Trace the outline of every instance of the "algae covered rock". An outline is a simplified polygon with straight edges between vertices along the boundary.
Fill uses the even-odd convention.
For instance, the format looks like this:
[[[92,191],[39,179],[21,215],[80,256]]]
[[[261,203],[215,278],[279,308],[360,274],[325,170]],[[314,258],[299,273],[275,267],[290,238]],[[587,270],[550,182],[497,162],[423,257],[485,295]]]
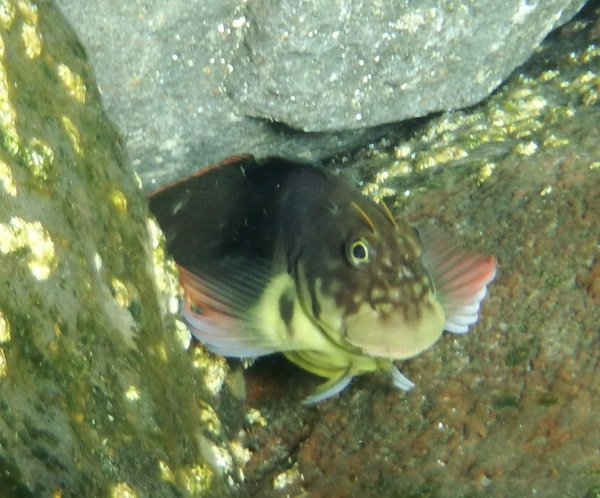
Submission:
[[[225,489],[220,471],[235,472],[231,452],[211,402],[222,381],[226,367],[198,353],[185,351],[186,331],[168,311],[176,305],[176,281],[160,257],[160,246],[153,242],[144,197],[125,158],[119,136],[106,117],[81,45],[51,2],[0,0],[0,495],[5,496],[211,496],[223,494]]]

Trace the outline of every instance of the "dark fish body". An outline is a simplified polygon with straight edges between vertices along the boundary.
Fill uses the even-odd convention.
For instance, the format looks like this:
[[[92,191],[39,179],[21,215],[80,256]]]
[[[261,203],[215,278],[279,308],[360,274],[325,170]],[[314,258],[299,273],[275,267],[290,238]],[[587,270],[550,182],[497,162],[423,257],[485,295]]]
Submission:
[[[413,385],[396,368],[391,361],[410,358],[432,345],[445,329],[462,334],[476,320],[480,302],[494,274],[495,260],[458,249],[445,234],[431,230],[419,233],[408,224],[394,219],[384,205],[379,205],[346,184],[342,179],[319,166],[277,158],[258,160],[248,155],[200,171],[194,176],[161,189],[150,197],[150,208],[167,237],[167,247],[177,263],[186,298],[185,315],[192,333],[213,351],[226,356],[249,357],[281,352],[301,367],[330,380],[307,401],[316,402],[342,390],[353,376],[377,370],[390,370],[395,385],[408,391]]]

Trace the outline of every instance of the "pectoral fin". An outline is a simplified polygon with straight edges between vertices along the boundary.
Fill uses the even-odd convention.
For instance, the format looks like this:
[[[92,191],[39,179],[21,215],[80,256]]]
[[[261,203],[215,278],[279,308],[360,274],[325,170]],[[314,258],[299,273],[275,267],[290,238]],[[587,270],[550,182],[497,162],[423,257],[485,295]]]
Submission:
[[[470,325],[476,323],[481,302],[486,294],[487,285],[495,278],[496,262],[495,258],[463,249],[456,245],[450,236],[441,230],[429,227],[418,231],[423,244],[422,260],[434,283],[436,290],[436,297],[445,314],[445,330],[455,333],[466,333]]]
[[[394,386],[403,391],[406,392],[412,389],[416,385],[402,374],[396,366],[392,364],[391,373],[392,381]]]
[[[180,279],[185,292],[185,303],[184,316],[193,335],[215,353],[231,357],[255,357],[273,353],[306,349],[312,347],[322,334],[304,312],[299,302],[294,281],[286,272],[274,273],[266,263],[243,260],[229,260],[210,273],[194,271],[179,267]]]
[[[179,267],[180,280],[185,291],[185,305],[183,314],[193,336],[204,344],[213,352],[224,356],[241,358],[262,356],[279,351],[281,347],[276,337],[271,337],[261,329],[252,311],[252,303],[247,297],[247,293],[259,293],[263,291],[259,283],[248,282],[245,290],[205,275],[200,276],[182,267]]]
[[[330,379],[318,387],[313,394],[304,399],[302,403],[306,405],[310,405],[315,404],[336,395],[345,389],[349,384],[354,376],[352,367],[337,376]],[[399,371],[395,365],[392,365],[390,371],[392,379],[393,385],[397,388],[405,392],[411,390],[415,385]]]
[[[343,372],[340,376],[334,377],[319,386],[312,395],[309,396],[301,402],[305,405],[310,405],[318,403],[339,393],[347,387],[351,381],[353,377],[349,370]]]

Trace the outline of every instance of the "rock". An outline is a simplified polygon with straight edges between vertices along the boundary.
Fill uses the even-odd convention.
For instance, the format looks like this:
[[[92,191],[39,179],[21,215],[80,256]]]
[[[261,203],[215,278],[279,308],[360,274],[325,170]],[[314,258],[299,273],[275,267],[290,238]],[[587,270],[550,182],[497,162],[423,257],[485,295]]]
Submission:
[[[350,0],[325,2],[216,0],[199,2],[147,0],[140,2],[57,0],[83,39],[99,79],[108,111],[125,135],[134,166],[148,190],[239,152],[321,159],[391,132],[388,123],[475,103],[489,94],[515,67],[525,61],[545,35],[553,28],[568,20],[583,4],[583,0],[551,0],[529,4],[523,0],[464,2],[432,0],[420,2],[361,2]],[[304,134],[291,128],[314,132]]]
[[[113,120],[126,136],[127,146],[134,167],[148,191],[175,179],[191,174],[201,167],[242,152],[253,153],[259,156],[270,154],[311,159],[347,149],[350,145],[374,138],[380,134],[381,130],[358,130],[332,134],[308,134],[297,132],[267,121],[244,116],[235,102],[229,98],[225,84],[233,56],[240,42],[237,29],[229,27],[242,13],[242,0],[218,0],[191,4],[183,1],[166,4],[160,0],[147,0],[133,4],[107,0],[92,2],[73,0],[59,0],[58,4],[69,18],[85,43],[97,75],[107,109]]]
[[[169,311],[176,296],[176,280],[161,255],[155,233],[151,236],[145,200],[124,153],[122,141],[106,116],[80,42],[52,3],[5,0],[0,5],[0,314],[0,487],[2,496],[219,496],[226,492],[220,473],[237,475],[227,439],[221,432],[215,396],[226,372],[225,365],[198,352],[189,355],[184,348],[188,336]]]
[[[234,99],[240,102],[243,114],[274,120],[295,128],[313,132],[333,131],[368,127],[425,115],[437,111],[455,109],[475,104],[490,94],[514,69],[525,61],[550,30],[568,20],[584,3],[580,0],[562,0],[529,4],[521,0],[465,2],[426,0],[415,3],[396,0],[376,3],[348,0],[322,2],[289,0],[256,0],[248,3],[240,47],[231,62],[233,70],[226,84]]]

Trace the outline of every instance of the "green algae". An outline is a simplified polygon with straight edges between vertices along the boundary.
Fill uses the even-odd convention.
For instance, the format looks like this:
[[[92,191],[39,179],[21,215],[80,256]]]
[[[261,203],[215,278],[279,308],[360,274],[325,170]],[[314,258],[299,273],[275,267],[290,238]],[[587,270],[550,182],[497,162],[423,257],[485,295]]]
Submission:
[[[559,397],[550,393],[546,393],[538,398],[538,402],[541,406],[548,407],[555,405],[560,401]]]
[[[596,484],[588,488],[583,496],[585,497],[583,498],[600,498],[600,484]]]
[[[525,345],[519,345],[509,350],[506,356],[505,361],[506,366],[512,367],[518,365],[526,363],[530,359],[531,355],[531,351],[529,346]]]
[[[495,397],[492,402],[492,406],[497,409],[515,408],[519,405],[520,397],[516,395],[508,393],[504,393]]]
[[[235,445],[223,431],[204,425],[199,404],[211,406],[218,389],[208,391],[215,375],[223,375],[223,362],[206,357],[201,371],[185,348],[170,305],[177,295],[172,265],[156,254],[159,247],[149,226],[146,202],[124,154],[121,138],[106,117],[82,47],[51,3],[3,0],[0,4],[0,256],[0,436],[0,468],[5,491],[25,496],[219,496],[226,493],[224,476],[233,487],[240,475],[230,449]]]
[[[402,492],[401,496],[408,498],[437,498],[440,496],[439,493],[441,487],[439,483],[427,481],[405,490]]]

